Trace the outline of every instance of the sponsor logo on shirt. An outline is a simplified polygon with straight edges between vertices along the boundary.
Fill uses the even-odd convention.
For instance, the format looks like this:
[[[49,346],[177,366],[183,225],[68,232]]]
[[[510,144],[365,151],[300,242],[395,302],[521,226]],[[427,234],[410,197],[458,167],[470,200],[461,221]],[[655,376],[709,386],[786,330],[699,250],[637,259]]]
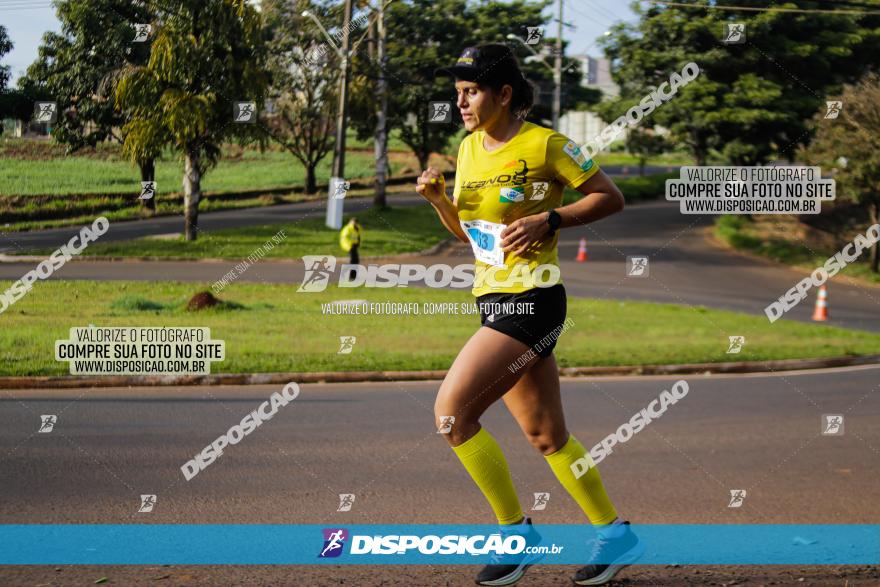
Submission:
[[[529,200],[543,200],[549,188],[549,182],[534,182],[531,187],[532,187],[531,194]]]
[[[522,159],[519,159],[518,162],[522,164],[523,168],[519,171],[514,171],[514,175],[513,179],[514,183],[518,184],[525,183],[528,172],[528,167],[526,161]]]
[[[581,150],[574,141],[568,141],[563,150],[582,170],[587,171],[594,165],[592,159],[587,159]]]
[[[526,184],[529,169],[527,163],[523,158],[518,160],[514,160],[506,164],[504,168],[517,166],[518,164],[522,164],[522,169],[513,171],[512,173],[501,173],[492,178],[483,180],[477,180],[466,182],[462,185],[462,189],[475,190],[488,186],[503,185],[508,185],[517,186]]]
[[[522,202],[525,197],[525,191],[523,187],[504,187],[500,189],[500,203],[507,203]]]

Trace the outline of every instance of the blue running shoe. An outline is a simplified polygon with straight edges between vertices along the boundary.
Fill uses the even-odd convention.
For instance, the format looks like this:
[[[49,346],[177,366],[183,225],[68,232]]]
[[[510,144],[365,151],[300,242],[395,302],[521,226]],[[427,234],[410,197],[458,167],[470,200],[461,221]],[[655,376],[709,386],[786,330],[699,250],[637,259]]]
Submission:
[[[610,532],[600,533],[594,542],[590,558],[591,563],[579,569],[573,578],[573,582],[578,585],[603,585],[611,581],[619,571],[635,562],[645,552],[645,546],[631,529],[629,522],[622,522],[623,531],[613,537],[609,536]]]
[[[483,568],[476,577],[477,585],[494,586],[512,585],[521,579],[527,569],[545,555],[541,554],[527,554],[523,553],[519,555],[493,555],[491,563]],[[532,525],[531,519],[527,517],[519,524],[501,526],[501,536],[508,536],[514,534],[518,534],[524,537],[528,546],[538,546],[541,542],[541,536]]]

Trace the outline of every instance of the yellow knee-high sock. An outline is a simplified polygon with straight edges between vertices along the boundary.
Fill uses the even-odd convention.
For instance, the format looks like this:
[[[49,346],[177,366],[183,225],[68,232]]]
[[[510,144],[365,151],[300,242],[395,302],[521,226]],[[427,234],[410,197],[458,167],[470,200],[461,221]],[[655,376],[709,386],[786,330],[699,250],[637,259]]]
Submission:
[[[559,481],[585,513],[592,524],[597,525],[609,524],[617,517],[617,513],[608,496],[603,485],[598,469],[592,465],[592,460],[583,446],[574,436],[569,436],[568,442],[557,452],[544,456]],[[580,458],[586,458],[591,465],[588,471],[578,478],[572,470],[571,465]]]
[[[500,524],[513,524],[519,522],[523,517],[521,508],[506,460],[496,440],[482,427],[474,436],[462,444],[452,448],[465,468],[490,504]]]

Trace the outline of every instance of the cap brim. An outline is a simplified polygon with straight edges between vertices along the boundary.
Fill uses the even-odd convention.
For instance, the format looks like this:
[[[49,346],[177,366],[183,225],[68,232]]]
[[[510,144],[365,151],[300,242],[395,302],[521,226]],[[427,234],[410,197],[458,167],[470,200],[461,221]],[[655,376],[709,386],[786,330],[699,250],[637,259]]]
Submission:
[[[445,76],[458,78],[467,81],[476,81],[479,73],[475,68],[463,66],[454,66],[435,69],[435,77]]]

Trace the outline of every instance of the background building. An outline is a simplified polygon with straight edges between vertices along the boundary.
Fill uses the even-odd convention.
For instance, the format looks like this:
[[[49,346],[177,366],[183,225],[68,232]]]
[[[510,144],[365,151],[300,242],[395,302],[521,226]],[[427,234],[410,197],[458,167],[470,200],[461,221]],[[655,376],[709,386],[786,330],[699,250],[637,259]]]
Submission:
[[[581,70],[583,74],[581,82],[582,86],[600,90],[604,99],[615,97],[619,95],[619,88],[612,80],[610,70],[610,60],[603,58],[595,58],[588,55],[574,55],[569,58],[577,60],[581,63]],[[559,131],[578,143],[582,144],[599,133],[607,125],[595,113],[585,110],[583,111],[570,111],[561,116]]]

